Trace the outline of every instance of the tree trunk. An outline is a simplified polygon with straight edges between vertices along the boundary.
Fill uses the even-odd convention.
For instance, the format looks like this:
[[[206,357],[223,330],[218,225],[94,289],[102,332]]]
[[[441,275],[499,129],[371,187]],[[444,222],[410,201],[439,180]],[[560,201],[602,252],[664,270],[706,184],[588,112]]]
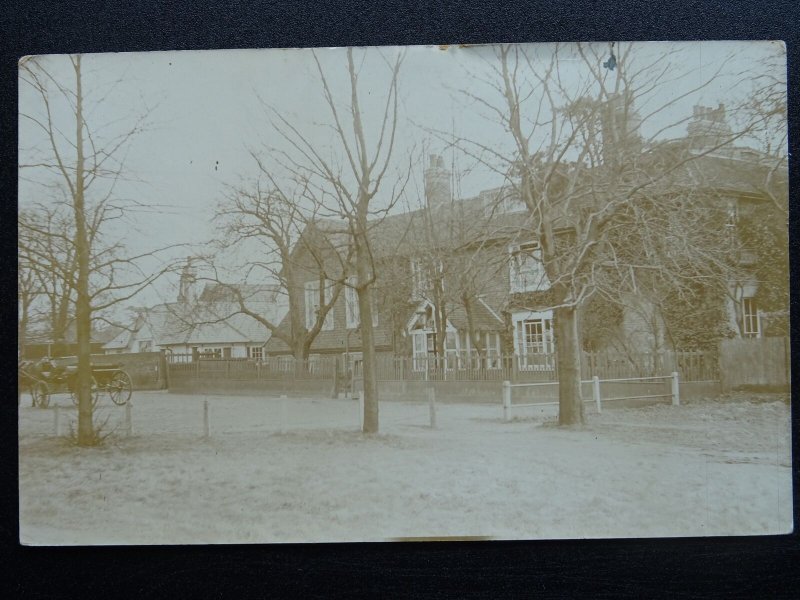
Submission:
[[[444,369],[447,319],[447,310],[445,304],[442,281],[438,271],[434,265],[431,270],[433,286],[434,306],[434,324],[436,333],[435,338],[435,353],[437,365]]]
[[[369,281],[371,274],[369,266],[369,257],[364,240],[356,240],[356,263],[358,279],[357,296],[358,294],[362,352],[364,403],[363,433],[377,433],[379,429],[379,413],[376,360],[374,345],[372,310],[372,285],[363,285],[363,282]],[[362,229],[366,233],[366,228]]]
[[[556,339],[558,343],[557,352],[559,391],[559,425],[575,425],[584,423],[584,410],[581,385],[581,355],[577,309],[564,307],[556,309],[555,314]]]
[[[472,349],[476,352],[478,359],[478,367],[480,368],[484,367],[484,358],[485,350],[480,335],[480,333],[475,330],[473,309],[472,306],[472,300],[469,295],[463,295],[462,299],[467,319],[468,333]]]
[[[94,441],[91,395],[91,310],[89,292],[89,245],[86,227],[84,191],[85,187],[84,172],[82,98],[81,72],[80,68],[81,57],[77,54],[74,65],[76,76],[76,168],[74,196],[74,211],[76,230],[75,242],[78,267],[76,309],[76,321],[78,352],[77,379],[78,407],[78,444],[82,446],[92,445]]]

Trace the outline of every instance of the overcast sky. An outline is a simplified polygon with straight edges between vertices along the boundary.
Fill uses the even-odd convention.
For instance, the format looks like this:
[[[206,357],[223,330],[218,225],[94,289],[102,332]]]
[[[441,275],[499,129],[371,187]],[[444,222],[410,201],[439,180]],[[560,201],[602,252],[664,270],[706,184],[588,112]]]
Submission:
[[[321,148],[330,142],[329,118],[311,51],[295,49],[167,52],[84,55],[84,86],[89,123],[99,139],[127,130],[138,115],[148,113],[148,129],[130,141],[125,166],[130,180],[119,183],[114,193],[154,207],[131,212],[113,234],[138,252],[170,242],[200,244],[216,235],[213,212],[225,191],[225,186],[255,175],[255,164],[249,152],[282,145],[269,126],[267,105],[297,125]],[[499,100],[483,82],[491,63],[492,47],[457,48],[411,47],[406,50],[400,81],[401,117],[396,155],[400,159],[412,153],[419,163],[407,204],[412,206],[420,200],[422,152],[440,151],[444,145],[428,129],[447,131],[500,148],[508,147],[507,135],[478,105],[457,91],[462,88],[490,101]],[[663,101],[671,94],[677,99],[710,75],[727,57],[736,56],[725,69],[726,76],[707,87],[676,102],[669,113],[644,125],[652,131],[690,115],[693,104],[735,104],[749,91],[741,72],[757,69],[758,60],[775,48],[768,43],[730,42],[680,43],[678,55],[670,58],[682,76],[650,99],[651,104]],[[385,98],[386,67],[381,56],[391,60],[399,51],[396,47],[357,53],[361,71],[362,99],[368,130]],[[348,101],[345,49],[320,49],[316,51],[338,100]],[[31,168],[20,175],[20,207],[35,201],[47,202],[52,191],[38,184],[49,179],[46,174]],[[20,122],[20,163],[27,163],[47,148],[37,128],[23,118]],[[477,169],[460,179],[461,196],[469,196],[502,182],[486,170]],[[75,85],[70,64],[63,55],[38,58],[57,82]],[[666,43],[637,44],[636,59],[655,68],[674,46]],[[587,76],[585,62],[566,58],[559,68],[566,85],[577,85]],[[43,115],[40,100],[21,82],[20,113]],[[142,296],[134,303],[145,304],[171,297],[173,280]],[[65,106],[53,108],[65,131],[75,130]],[[598,57],[597,68],[610,52],[608,42],[589,46]],[[447,163],[465,170],[473,164],[465,156],[446,156]],[[534,49],[537,56],[547,57],[553,46],[544,44]],[[647,100],[638,109],[647,114]]]

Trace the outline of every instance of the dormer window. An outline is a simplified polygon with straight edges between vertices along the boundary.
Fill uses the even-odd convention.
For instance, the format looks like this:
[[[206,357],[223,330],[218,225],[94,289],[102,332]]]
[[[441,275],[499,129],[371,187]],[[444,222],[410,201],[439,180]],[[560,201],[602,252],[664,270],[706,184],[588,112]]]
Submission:
[[[546,290],[551,286],[547,278],[542,260],[541,248],[538,242],[531,242],[510,247],[511,256],[510,265],[510,293],[517,293]]]

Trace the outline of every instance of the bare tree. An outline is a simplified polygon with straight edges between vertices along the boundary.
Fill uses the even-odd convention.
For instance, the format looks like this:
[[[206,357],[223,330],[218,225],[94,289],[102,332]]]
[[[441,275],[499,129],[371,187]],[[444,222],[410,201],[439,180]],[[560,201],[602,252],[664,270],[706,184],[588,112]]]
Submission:
[[[74,321],[75,282],[73,277],[76,264],[75,248],[70,235],[70,221],[64,214],[63,205],[49,206],[38,203],[31,209],[21,210],[18,217],[18,253],[23,267],[29,271],[36,283],[38,292],[35,305],[46,326],[50,341],[56,344],[61,344],[65,341],[68,328]]]
[[[509,151],[491,147],[480,140],[461,140],[461,148],[500,174],[523,200],[530,217],[530,234],[540,245],[540,260],[550,285],[550,307],[554,312],[559,384],[559,423],[566,425],[584,422],[581,388],[581,348],[578,316],[589,299],[598,294],[619,303],[637,293],[656,272],[660,282],[679,285],[716,276],[715,267],[725,265],[725,256],[711,256],[714,249],[703,245],[701,238],[670,247],[668,240],[675,240],[675,229],[662,230],[656,225],[680,216],[689,188],[686,175],[688,164],[740,138],[743,132],[720,135],[699,149],[666,138],[686,117],[669,115],[673,106],[717,80],[725,67],[724,63],[680,94],[660,94],[689,73],[680,67],[679,51],[648,53],[639,44],[603,45],[575,44],[540,53],[533,47],[506,45],[495,47],[495,56],[485,65],[491,74],[484,83],[499,95],[498,103],[467,90],[467,96],[493,116],[508,134]],[[642,123],[653,123],[649,137],[642,135]]]
[[[108,124],[91,124],[89,118],[106,97],[99,97],[84,89],[83,57],[79,54],[66,57],[68,74],[61,76],[60,71],[49,66],[46,57],[25,57],[19,64],[20,84],[38,100],[38,106],[28,105],[20,113],[20,119],[42,135],[42,144],[25,149],[25,159],[18,167],[28,173],[28,179],[46,188],[64,190],[65,200],[54,200],[50,206],[67,229],[32,229],[29,249],[36,254],[40,271],[56,282],[67,306],[73,301],[78,347],[77,391],[79,401],[77,442],[81,445],[91,445],[98,440],[93,424],[91,394],[91,338],[92,322],[113,306],[132,297],[168,270],[169,266],[153,267],[154,251],[134,255],[126,254],[122,245],[112,239],[114,222],[123,219],[133,203],[120,200],[116,193],[117,183],[123,178],[126,149],[133,137],[141,131],[149,110],[147,109],[120,133],[103,137],[99,134]]]
[[[281,325],[282,315],[265,315],[248,304],[249,297],[238,283],[225,283],[226,278],[215,264],[214,257],[204,257],[205,269],[209,274],[199,278],[223,287],[234,300],[231,310],[222,315],[215,315],[213,319],[223,320],[235,314],[245,314],[262,324],[271,335],[285,342],[298,362],[307,360],[314,340],[323,329],[346,281],[346,266],[350,259],[351,247],[336,248],[314,218],[303,210],[303,201],[308,192],[307,184],[294,182],[284,183],[276,178],[259,157],[254,155],[263,179],[248,184],[231,187],[217,214],[222,226],[223,236],[213,244],[222,252],[229,251],[246,256],[245,263],[228,270],[238,271],[240,283],[253,280],[274,282],[285,299],[288,310],[285,327]],[[304,308],[305,290],[304,285],[309,258],[319,279],[317,309],[309,326]],[[201,310],[190,317],[196,323],[205,318]]]
[[[272,111],[272,123],[278,134],[290,146],[289,150],[275,149],[273,154],[286,170],[299,180],[308,182],[307,199],[318,206],[316,213],[324,218],[336,218],[340,224],[338,229],[328,227],[328,235],[345,236],[352,247],[352,269],[355,280],[347,285],[354,288],[357,296],[363,357],[364,405],[364,433],[373,433],[379,430],[378,397],[373,329],[373,285],[376,279],[375,260],[370,233],[399,200],[410,176],[410,157],[407,167],[396,172],[395,149],[398,120],[398,81],[404,55],[401,51],[394,59],[387,58],[381,50],[367,49],[360,51],[347,48],[347,99],[340,104],[331,84],[331,74],[325,70],[315,52],[314,58],[330,120],[329,127],[332,132],[330,155],[295,124],[276,111]],[[362,107],[362,90],[359,81],[360,67],[353,56],[358,52],[363,60],[376,59],[384,65],[388,78],[381,95],[385,100],[374,127],[370,127]],[[376,91],[375,81],[370,80],[371,94]],[[381,192],[381,205],[376,205],[375,198]]]

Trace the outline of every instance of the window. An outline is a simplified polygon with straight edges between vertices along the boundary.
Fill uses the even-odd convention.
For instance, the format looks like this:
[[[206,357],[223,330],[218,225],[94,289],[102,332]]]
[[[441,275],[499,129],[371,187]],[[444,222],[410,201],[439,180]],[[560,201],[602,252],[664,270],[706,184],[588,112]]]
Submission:
[[[259,361],[263,360],[263,346],[249,346],[247,349],[247,357],[250,359]]]
[[[356,278],[350,277],[347,281],[347,287],[345,287],[346,320],[346,326],[348,329],[357,327],[360,321],[357,292],[353,286],[356,284]]]
[[[430,330],[417,330],[412,333],[413,367],[415,371],[425,370],[428,366],[436,368],[436,334]],[[445,333],[444,344],[444,368],[449,369],[460,368],[461,360],[460,354],[461,348],[458,331],[450,330]]]
[[[498,333],[487,333],[485,335],[486,362],[487,368],[494,369],[501,367],[501,360],[500,337]]]
[[[350,329],[358,327],[360,323],[360,319],[358,295],[356,289],[351,286],[356,286],[356,277],[349,277],[346,285],[345,290],[346,320],[346,327]],[[378,312],[377,297],[375,289],[373,287],[371,296],[372,312],[372,321],[373,327],[377,327],[378,323]]]
[[[541,249],[537,241],[512,247],[511,252],[510,278],[511,288],[511,293],[516,293],[545,290],[549,288],[549,283],[542,262]]]
[[[305,309],[306,327],[309,331],[315,325],[320,308],[320,294],[319,281],[310,281],[305,283]],[[326,315],[322,326],[322,330],[332,330],[334,325],[333,318],[333,308],[331,308]],[[324,302],[327,304],[330,300],[332,283],[326,280],[324,291]]]
[[[222,358],[222,348],[204,348],[201,352],[201,358],[210,359],[218,359]]]
[[[413,354],[413,369],[416,371],[421,371],[427,369],[427,358],[428,354],[427,339],[427,335],[425,331],[418,330],[412,334]]]
[[[456,331],[446,331],[445,344],[444,348],[446,361],[446,368],[453,369],[459,367],[459,343],[458,336]]]
[[[738,219],[738,207],[735,201],[732,200],[728,202],[726,210],[726,220],[725,224],[726,232],[726,236],[729,243],[732,244],[736,241],[736,226]]]
[[[552,311],[546,311],[541,313],[531,312],[513,318],[514,322],[514,340],[520,369],[537,370],[550,370],[554,368],[554,342],[552,326]]]
[[[142,340],[138,342],[138,352],[151,352],[152,350],[152,340]]]
[[[431,276],[433,272],[438,271],[438,276],[441,280],[442,289],[444,289],[444,278],[442,275],[444,271],[444,266],[441,259],[411,259],[412,283],[412,300],[427,300],[431,299],[433,284]]]
[[[363,371],[363,352],[351,352],[348,354],[343,354],[344,358],[346,367],[351,373],[353,372],[360,376]]]
[[[742,333],[743,337],[756,338],[761,337],[760,318],[756,300],[752,298],[742,298]]]
[[[411,260],[412,282],[412,299],[417,300],[421,300],[426,298],[431,288],[431,284],[428,270],[421,260],[413,259]]]

